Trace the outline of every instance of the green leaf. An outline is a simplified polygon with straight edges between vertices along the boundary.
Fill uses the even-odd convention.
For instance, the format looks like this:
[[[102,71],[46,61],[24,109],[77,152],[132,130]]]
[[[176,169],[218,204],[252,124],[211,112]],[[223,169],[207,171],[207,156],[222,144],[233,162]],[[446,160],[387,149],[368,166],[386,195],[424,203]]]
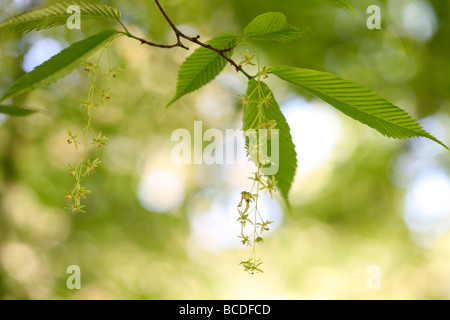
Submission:
[[[37,110],[35,110],[19,107],[12,105],[0,105],[0,113],[9,115],[10,116],[15,116],[22,117],[31,115],[37,112]]]
[[[184,61],[179,70],[177,83],[176,94],[166,107],[168,107],[181,97],[200,88],[212,80],[223,70],[227,63],[227,61],[217,53],[209,49],[201,47],[196,50]],[[206,43],[219,50],[224,50],[234,48],[237,44],[237,39],[234,35],[226,33],[214,38]],[[227,57],[231,57],[233,51],[231,50],[224,53]]]
[[[120,21],[121,17],[121,12],[117,9],[104,4],[99,4],[77,1],[65,1],[42,8],[26,12],[17,16],[11,18],[0,24],[0,28],[5,27],[9,28],[12,31],[19,33],[27,33],[33,31],[64,25],[67,23],[68,18],[72,15],[71,11],[67,12],[68,7],[72,5],[79,6],[80,10],[81,19],[91,18],[100,19],[107,19]]]
[[[277,12],[269,12],[258,16],[245,27],[244,32],[244,36],[255,40],[278,41],[286,42],[297,39],[303,36],[305,32],[298,28],[289,24],[284,14]]]
[[[119,33],[114,30],[106,30],[73,44],[48,60],[16,81],[9,90],[0,100],[0,102],[17,95],[25,93],[35,89],[45,87],[69,74],[74,70],[79,67],[99,48],[113,39]]]
[[[276,127],[279,131],[279,169],[275,176],[275,180],[278,181],[277,188],[288,205],[288,195],[296,172],[297,164],[297,156],[290,132],[290,128],[275,99],[269,87],[263,81],[250,80],[248,83],[247,95],[250,100],[244,110],[243,127],[244,131],[251,129],[258,129],[257,119],[259,114],[257,101],[264,97],[270,96],[271,100],[268,108],[264,107],[264,113],[267,120],[276,120]],[[261,89],[258,90],[258,85]],[[270,151],[270,144],[268,148]]]
[[[334,4],[339,6],[348,8],[351,12],[352,11],[355,16],[358,17],[357,13],[356,12],[353,8],[348,1],[349,0],[327,0],[330,2]]]
[[[328,103],[345,114],[375,129],[387,137],[401,139],[415,137],[425,137],[438,143],[448,149],[446,145],[427,132],[405,111],[382,98],[379,94],[361,85],[338,77],[328,73],[313,70],[284,66],[278,66],[271,69],[271,73],[288,82],[303,89]]]

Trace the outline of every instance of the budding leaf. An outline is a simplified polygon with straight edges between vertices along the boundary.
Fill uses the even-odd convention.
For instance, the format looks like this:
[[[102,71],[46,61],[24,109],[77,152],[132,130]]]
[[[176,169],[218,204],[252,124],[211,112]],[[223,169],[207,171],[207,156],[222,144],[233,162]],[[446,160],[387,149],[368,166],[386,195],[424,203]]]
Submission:
[[[177,86],[175,95],[166,107],[168,107],[181,97],[202,87],[211,81],[223,70],[227,63],[228,62],[215,51],[202,47],[200,47],[184,61],[179,70],[178,75]],[[219,50],[233,49],[237,44],[237,39],[234,35],[227,33],[214,38],[206,43]],[[232,50],[223,53],[230,58],[232,54]]]
[[[306,33],[297,27],[290,25],[283,13],[275,12],[269,12],[258,16],[245,27],[244,32],[244,36],[251,39],[269,41],[278,41],[285,42],[298,39]]]

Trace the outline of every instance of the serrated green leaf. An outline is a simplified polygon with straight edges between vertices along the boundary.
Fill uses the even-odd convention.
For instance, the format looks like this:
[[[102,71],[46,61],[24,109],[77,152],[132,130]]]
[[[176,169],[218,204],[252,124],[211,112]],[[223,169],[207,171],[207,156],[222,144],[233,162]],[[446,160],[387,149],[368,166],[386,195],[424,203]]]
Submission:
[[[213,79],[223,70],[227,63],[227,61],[217,53],[209,49],[202,47],[200,47],[184,61],[179,70],[178,75],[176,94],[166,107],[168,107],[181,97],[202,87]],[[224,50],[234,48],[237,44],[237,39],[234,35],[226,33],[214,38],[206,43],[219,50]],[[232,50],[224,53],[227,57],[231,57],[232,53]]]
[[[10,116],[15,116],[22,117],[31,115],[37,112],[37,110],[34,110],[26,108],[19,107],[12,105],[0,105],[0,113],[9,115]]]
[[[256,40],[277,41],[285,42],[297,39],[303,36],[305,32],[298,28],[289,24],[284,14],[277,12],[269,12],[258,16],[247,25],[244,30],[244,37]]]
[[[25,93],[35,89],[45,87],[69,74],[84,63],[98,48],[110,41],[119,33],[114,30],[106,30],[73,44],[40,65],[33,70],[17,80],[9,90],[0,100],[0,102],[17,95]]]
[[[247,95],[249,99],[249,104],[244,108],[243,127],[244,131],[251,129],[257,129],[258,107],[257,101],[264,97],[270,96],[271,100],[268,108],[264,107],[264,114],[267,120],[276,120],[276,127],[279,131],[279,169],[275,176],[275,180],[278,181],[277,188],[288,205],[288,195],[296,172],[297,164],[297,156],[290,132],[290,128],[284,116],[269,87],[263,81],[250,80],[248,83]],[[261,90],[257,90],[258,84]],[[269,144],[268,149],[271,149]]]
[[[339,6],[348,8],[351,12],[352,11],[355,16],[358,17],[357,13],[356,12],[353,8],[348,1],[349,0],[327,0],[330,2],[334,4]]]
[[[27,33],[33,31],[50,28],[58,26],[65,25],[71,14],[67,12],[68,7],[72,5],[77,5],[80,9],[80,14],[82,19],[90,18],[115,20],[120,21],[121,17],[121,12],[117,9],[107,5],[77,1],[63,1],[65,2],[56,3],[43,8],[41,8],[26,12],[11,18],[0,24],[0,28],[6,27],[14,32],[21,33]]]
[[[288,82],[303,89],[321,99],[352,118],[375,129],[385,136],[400,139],[416,137],[425,137],[434,141],[440,144],[448,150],[448,147],[423,129],[407,112],[384,99],[377,93],[361,85],[348,80],[343,79],[328,73],[313,70],[284,66],[279,66],[271,69],[271,73]]]

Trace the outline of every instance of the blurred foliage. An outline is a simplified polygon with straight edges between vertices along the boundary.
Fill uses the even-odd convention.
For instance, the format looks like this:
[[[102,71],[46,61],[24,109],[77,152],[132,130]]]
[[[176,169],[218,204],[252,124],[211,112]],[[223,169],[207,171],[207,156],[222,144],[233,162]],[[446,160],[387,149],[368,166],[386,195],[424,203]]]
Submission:
[[[87,214],[72,215],[65,209],[64,194],[72,184],[67,165],[81,156],[67,145],[67,128],[83,128],[86,119],[78,101],[85,99],[90,82],[85,72],[80,70],[51,86],[14,99],[14,105],[23,105],[46,111],[26,118],[0,118],[0,299],[299,299],[446,299],[450,298],[450,263],[447,258],[450,248],[450,237],[447,233],[433,247],[425,249],[414,242],[402,216],[407,187],[395,183],[395,162],[413,149],[413,141],[392,141],[339,115],[344,133],[326,165],[302,178],[292,192],[293,212],[286,213],[279,229],[273,231],[259,250],[263,259],[265,273],[254,276],[243,273],[238,264],[247,252],[236,247],[206,251],[192,237],[192,216],[189,211],[193,201],[210,208],[214,198],[224,193],[221,167],[188,166],[172,168],[170,161],[170,133],[177,128],[192,128],[193,120],[202,120],[205,128],[240,128],[242,113],[236,95],[246,91],[245,79],[227,66],[229,82],[218,79],[207,87],[182,99],[167,110],[163,109],[174,93],[178,67],[190,52],[180,49],[166,50],[141,46],[135,40],[122,38],[114,44],[111,54],[112,64],[123,69],[116,79],[104,84],[111,87],[111,102],[95,111],[93,127],[109,137],[108,145],[97,152],[104,162],[97,174],[85,180],[92,193],[86,200]],[[450,23],[450,1],[414,0],[434,9],[436,22],[433,35],[426,39],[415,38],[405,28],[399,7],[407,5],[408,1],[352,1],[359,18],[348,10],[315,0],[204,1],[166,0],[163,4],[174,22],[205,40],[225,32],[239,33],[256,15],[270,11],[284,12],[291,24],[311,30],[306,37],[294,43],[260,43],[264,62],[270,65],[289,65],[326,71],[368,86],[402,107],[418,119],[436,114],[450,115],[448,66]],[[82,20],[82,30],[71,30],[61,27],[20,36],[4,30],[0,30],[0,92],[4,93],[24,71],[20,65],[32,44],[45,37],[56,39],[63,47],[96,32],[109,23]],[[183,183],[183,193],[178,206],[164,214],[152,213],[139,202],[137,191],[145,173],[159,168],[172,169]],[[159,42],[173,43],[173,34],[152,1],[103,1],[120,9],[133,32]],[[0,6],[0,22],[16,14],[55,1],[4,0]],[[383,7],[381,30],[367,30],[365,9],[373,3]],[[66,267],[80,265],[82,276],[82,290],[66,289]],[[371,264],[381,267],[381,291],[366,288],[367,269]],[[279,102],[294,93],[312,97],[269,78]],[[449,154],[442,154],[435,160],[449,173]],[[240,194],[229,194],[231,203],[238,203]],[[448,143],[450,135],[437,137]],[[175,196],[169,187],[168,198]],[[299,153],[299,168],[303,158]]]

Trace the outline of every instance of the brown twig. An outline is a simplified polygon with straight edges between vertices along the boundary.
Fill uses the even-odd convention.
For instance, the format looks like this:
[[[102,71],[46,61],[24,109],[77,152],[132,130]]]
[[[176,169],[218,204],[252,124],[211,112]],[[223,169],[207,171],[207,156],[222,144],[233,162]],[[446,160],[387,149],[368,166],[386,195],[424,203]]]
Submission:
[[[156,47],[169,49],[170,48],[180,47],[189,50],[189,48],[183,44],[182,39],[184,39],[194,43],[204,48],[214,51],[231,64],[235,68],[237,72],[241,72],[250,80],[254,78],[242,69],[242,66],[237,64],[237,63],[225,54],[225,53],[233,50],[233,47],[225,49],[219,49],[215,48],[208,44],[199,41],[200,35],[193,37],[188,36],[179,30],[169,17],[160,3],[159,0],[154,0],[165,19],[168,23],[174,32],[177,40],[176,44],[169,45],[159,44],[152,42],[146,40],[135,36],[130,33],[122,23],[121,23],[125,30],[125,35],[140,41],[142,45],[143,44]]]

